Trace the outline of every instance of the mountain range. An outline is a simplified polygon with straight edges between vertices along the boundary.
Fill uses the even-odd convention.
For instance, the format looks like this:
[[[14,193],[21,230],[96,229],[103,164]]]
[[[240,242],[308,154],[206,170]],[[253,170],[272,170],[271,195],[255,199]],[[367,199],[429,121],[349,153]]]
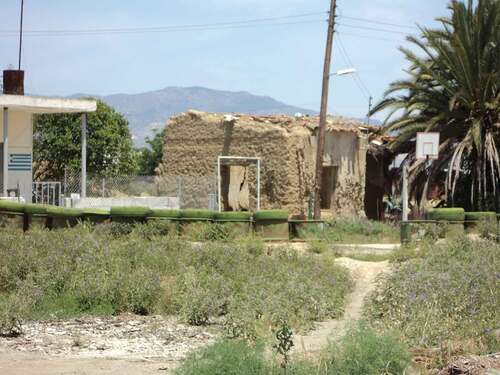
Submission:
[[[306,115],[317,115],[316,111],[286,104],[267,96],[260,96],[242,91],[237,92],[217,90],[201,87],[169,87],[159,90],[135,94],[117,94],[105,96],[100,96],[84,94],[76,94],[71,97],[97,97],[113,107],[127,118],[136,146],[144,146],[146,137],[152,136],[155,130],[159,130],[163,128],[171,116],[193,109],[207,112],[240,113],[259,115],[275,115],[279,114],[292,115],[299,113]],[[373,118],[371,124],[380,125],[380,121]],[[366,121],[358,118],[357,120]]]
[[[154,129],[161,129],[172,115],[192,109],[209,112],[244,113],[258,115],[268,115],[281,114],[292,115],[299,113],[310,115],[317,114],[313,111],[285,104],[270,97],[253,95],[247,92],[236,92],[216,90],[200,87],[169,87],[159,90],[136,94],[117,94],[98,97],[124,115],[129,121],[130,129],[135,141],[136,145],[140,146],[144,145],[144,138],[153,134]],[[73,96],[87,96],[79,94]]]

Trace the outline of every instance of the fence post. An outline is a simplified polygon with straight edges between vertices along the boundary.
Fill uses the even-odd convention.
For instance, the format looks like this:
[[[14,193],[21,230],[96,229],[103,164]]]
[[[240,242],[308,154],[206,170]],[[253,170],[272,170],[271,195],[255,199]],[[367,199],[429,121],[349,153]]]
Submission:
[[[176,179],[177,181],[177,193],[179,201],[179,208],[182,208],[182,179],[179,175]]]

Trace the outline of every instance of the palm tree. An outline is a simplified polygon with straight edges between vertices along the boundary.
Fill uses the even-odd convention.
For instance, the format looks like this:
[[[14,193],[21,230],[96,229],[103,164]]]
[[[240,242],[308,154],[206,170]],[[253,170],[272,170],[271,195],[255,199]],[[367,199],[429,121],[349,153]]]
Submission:
[[[411,191],[414,196],[425,198],[429,184],[439,178],[444,179],[447,194],[452,205],[456,203],[457,197],[465,191],[472,209],[486,209],[498,204],[500,193],[500,159],[499,155],[500,141],[500,0],[468,0],[467,3],[452,0],[449,6],[452,16],[439,19],[442,29],[421,29],[421,39],[411,36],[407,38],[418,52],[405,48],[400,48],[411,65],[407,72],[409,78],[392,83],[385,94],[385,98],[374,108],[373,112],[388,111],[384,131],[398,135],[392,145],[395,152],[402,152],[415,137],[417,132],[426,131],[441,132],[440,158],[429,166],[427,162],[416,160],[414,151],[409,153]]]

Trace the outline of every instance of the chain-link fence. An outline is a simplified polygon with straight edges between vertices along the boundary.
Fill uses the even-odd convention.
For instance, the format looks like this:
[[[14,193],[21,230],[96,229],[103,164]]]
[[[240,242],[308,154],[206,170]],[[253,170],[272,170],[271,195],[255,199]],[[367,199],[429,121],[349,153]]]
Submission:
[[[88,206],[100,206],[103,198],[113,198],[117,200],[125,200],[129,198],[151,198],[155,197],[176,198],[179,208],[208,209],[217,209],[217,178],[213,176],[201,176],[197,177],[187,176],[150,176],[134,175],[105,177],[93,175],[87,175],[86,192]],[[81,194],[81,172],[67,170],[61,185],[64,197],[69,198],[73,194]]]

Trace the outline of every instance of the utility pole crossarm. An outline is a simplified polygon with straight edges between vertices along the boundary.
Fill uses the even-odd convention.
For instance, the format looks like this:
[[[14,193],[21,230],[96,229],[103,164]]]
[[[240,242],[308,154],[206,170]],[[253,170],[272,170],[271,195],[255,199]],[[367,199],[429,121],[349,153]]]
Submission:
[[[328,25],[327,39],[325,57],[323,76],[321,106],[318,132],[317,137],[316,169],[314,191],[315,189],[314,200],[314,218],[318,221],[321,217],[321,198],[322,172],[324,151],[328,105],[329,88],[332,54],[333,44],[333,40],[335,29],[336,7],[336,0],[331,0]]]

